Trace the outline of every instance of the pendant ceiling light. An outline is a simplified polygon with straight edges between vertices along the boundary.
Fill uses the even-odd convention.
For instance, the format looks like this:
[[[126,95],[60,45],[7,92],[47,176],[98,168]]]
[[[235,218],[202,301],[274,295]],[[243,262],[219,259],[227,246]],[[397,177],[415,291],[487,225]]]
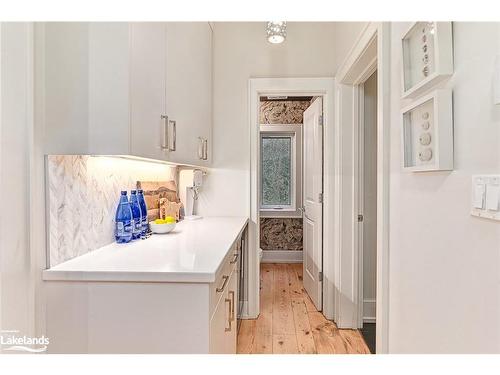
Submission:
[[[286,22],[284,21],[274,21],[272,22],[268,22],[266,32],[267,30],[267,38],[270,43],[277,44],[281,43],[285,40],[286,36]]]

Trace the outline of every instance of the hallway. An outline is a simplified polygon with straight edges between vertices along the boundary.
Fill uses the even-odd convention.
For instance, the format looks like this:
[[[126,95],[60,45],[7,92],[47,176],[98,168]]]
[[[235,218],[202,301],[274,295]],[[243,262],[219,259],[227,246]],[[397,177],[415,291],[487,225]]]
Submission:
[[[321,312],[317,311],[303,287],[302,280],[302,264],[279,264],[261,263],[260,315],[258,319],[243,320],[238,336],[237,353],[242,354],[370,354],[369,350],[359,331],[347,329],[338,329],[334,323],[326,319]]]

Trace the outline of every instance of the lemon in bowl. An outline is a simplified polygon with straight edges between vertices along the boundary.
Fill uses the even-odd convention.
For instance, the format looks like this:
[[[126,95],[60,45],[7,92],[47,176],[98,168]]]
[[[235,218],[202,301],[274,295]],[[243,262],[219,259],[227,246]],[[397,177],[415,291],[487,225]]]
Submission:
[[[153,233],[162,234],[168,233],[175,229],[176,223],[176,222],[175,218],[169,216],[164,219],[157,219],[149,223],[150,227],[150,228]]]

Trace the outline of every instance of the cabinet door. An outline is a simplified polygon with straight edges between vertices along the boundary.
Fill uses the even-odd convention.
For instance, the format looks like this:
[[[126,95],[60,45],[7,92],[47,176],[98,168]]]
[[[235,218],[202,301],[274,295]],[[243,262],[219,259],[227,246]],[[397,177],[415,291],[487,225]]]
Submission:
[[[88,54],[89,50],[88,23],[78,22],[49,22],[37,25],[36,30],[36,59],[37,69],[35,77],[41,100],[44,105],[44,154],[89,154],[88,135]]]
[[[166,41],[167,58],[166,63],[166,108],[169,118],[176,123],[176,151],[169,152],[168,160],[179,163],[202,165],[208,165],[211,153],[212,121],[212,33],[210,25],[205,22],[168,22],[167,26]],[[207,154],[208,160],[201,160],[199,153],[199,145],[205,139],[208,149]]]
[[[84,23],[62,22],[36,23],[35,30],[35,48],[37,96],[41,97],[45,115],[44,152],[48,154],[130,154],[129,113],[129,24],[121,22],[98,22]]]
[[[226,334],[226,353],[232,354],[236,354],[237,340],[237,320],[238,298],[237,280],[238,274],[236,270],[231,273],[230,279],[228,283],[228,298],[230,301],[231,306],[229,319],[231,322],[231,329],[225,332]]]
[[[166,159],[166,152],[162,147],[162,143],[165,143],[165,121],[162,117],[165,113],[165,94],[166,34],[165,23],[156,22],[130,23],[130,136],[131,154],[139,156],[158,159]]]
[[[229,296],[227,288],[219,301],[210,323],[210,354],[227,354],[232,353],[228,341],[231,332],[234,328],[230,320],[231,316],[231,300]]]
[[[122,155],[130,154],[129,99],[129,24],[124,22],[90,22],[89,26],[88,59],[88,123],[89,153],[110,155],[115,154]]]

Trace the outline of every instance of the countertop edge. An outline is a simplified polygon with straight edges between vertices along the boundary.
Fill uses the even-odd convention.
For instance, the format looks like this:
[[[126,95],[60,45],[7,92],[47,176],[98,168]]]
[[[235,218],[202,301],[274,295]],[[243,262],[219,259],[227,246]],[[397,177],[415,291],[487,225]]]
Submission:
[[[77,282],[111,282],[164,283],[211,283],[215,282],[216,275],[220,271],[227,256],[235,242],[249,224],[249,218],[246,216],[231,245],[227,250],[215,272],[179,272],[167,271],[163,272],[151,271],[87,271],[46,269],[42,271],[42,281]]]
[[[88,282],[133,282],[156,283],[211,283],[215,282],[215,274],[211,273],[200,273],[202,272],[192,273],[164,272],[121,272],[99,271],[64,271],[47,269],[42,272],[42,281],[49,281]]]

